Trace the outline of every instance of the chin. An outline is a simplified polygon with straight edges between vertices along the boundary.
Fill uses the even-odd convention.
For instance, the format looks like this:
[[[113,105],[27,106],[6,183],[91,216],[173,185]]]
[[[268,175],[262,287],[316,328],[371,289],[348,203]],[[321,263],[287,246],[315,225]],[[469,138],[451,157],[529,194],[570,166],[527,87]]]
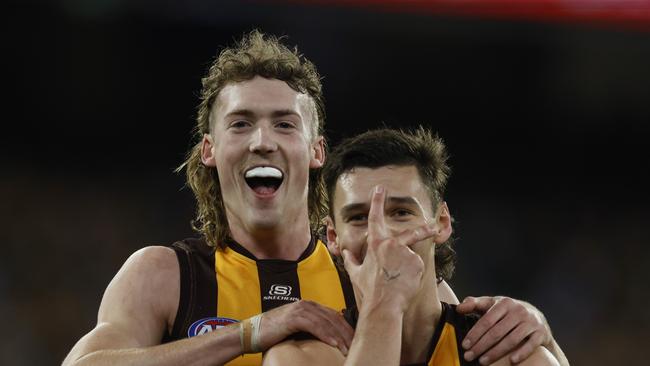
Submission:
[[[280,227],[283,223],[279,216],[273,215],[265,215],[264,217],[260,217],[252,220],[251,222],[251,226],[259,230],[271,230]],[[269,217],[271,216],[277,216],[275,217]]]

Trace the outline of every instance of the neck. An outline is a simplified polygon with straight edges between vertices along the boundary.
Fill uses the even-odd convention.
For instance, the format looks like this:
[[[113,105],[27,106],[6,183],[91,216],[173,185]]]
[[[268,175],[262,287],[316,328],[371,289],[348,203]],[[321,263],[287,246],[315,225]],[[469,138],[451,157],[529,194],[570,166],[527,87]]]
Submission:
[[[433,265],[433,258],[431,258],[431,265],[427,266],[424,275],[421,289],[404,314],[402,335],[401,364],[409,364],[426,362],[427,353],[429,349],[432,336],[439,320],[442,309],[437,292],[437,286],[435,274],[435,268]]]
[[[306,249],[310,242],[311,238],[311,233],[308,219],[305,214],[305,219],[297,223],[286,222],[288,223],[271,227],[254,228],[246,228],[241,225],[236,225],[230,224],[231,237],[258,259],[272,259],[297,260]]]

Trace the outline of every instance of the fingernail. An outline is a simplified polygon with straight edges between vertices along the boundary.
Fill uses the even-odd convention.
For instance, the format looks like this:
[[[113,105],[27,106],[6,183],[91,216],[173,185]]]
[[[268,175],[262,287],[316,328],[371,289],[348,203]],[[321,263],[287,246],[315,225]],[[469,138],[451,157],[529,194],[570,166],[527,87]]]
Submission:
[[[462,343],[463,348],[467,349],[470,348],[471,344],[470,340],[469,339],[465,339]]]
[[[469,351],[464,354],[465,360],[470,361],[472,361],[474,358],[474,353],[471,351]]]
[[[375,192],[378,193],[382,193],[384,188],[382,187],[384,186],[378,185],[375,188]]]
[[[486,356],[484,356],[479,359],[479,363],[482,365],[487,365],[488,363],[488,357]]]

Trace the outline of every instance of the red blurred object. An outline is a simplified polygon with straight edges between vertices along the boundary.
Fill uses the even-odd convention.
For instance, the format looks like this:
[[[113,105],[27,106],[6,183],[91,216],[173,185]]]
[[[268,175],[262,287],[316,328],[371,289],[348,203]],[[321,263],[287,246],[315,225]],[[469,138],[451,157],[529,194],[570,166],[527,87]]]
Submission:
[[[575,23],[606,24],[647,31],[650,30],[650,0],[500,0],[350,0],[294,0],[290,2],[306,5],[312,4],[338,6],[361,7],[394,12],[422,13],[439,15],[466,16],[491,19],[542,21]]]

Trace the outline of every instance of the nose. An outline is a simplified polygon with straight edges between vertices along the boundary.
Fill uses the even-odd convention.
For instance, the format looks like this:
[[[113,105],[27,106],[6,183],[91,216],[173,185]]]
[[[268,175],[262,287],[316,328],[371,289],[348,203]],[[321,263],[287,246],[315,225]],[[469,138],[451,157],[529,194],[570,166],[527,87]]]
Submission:
[[[263,126],[258,126],[251,136],[251,139],[249,147],[250,152],[260,154],[267,154],[277,150],[277,144],[272,135],[272,131],[270,131],[267,127]]]

